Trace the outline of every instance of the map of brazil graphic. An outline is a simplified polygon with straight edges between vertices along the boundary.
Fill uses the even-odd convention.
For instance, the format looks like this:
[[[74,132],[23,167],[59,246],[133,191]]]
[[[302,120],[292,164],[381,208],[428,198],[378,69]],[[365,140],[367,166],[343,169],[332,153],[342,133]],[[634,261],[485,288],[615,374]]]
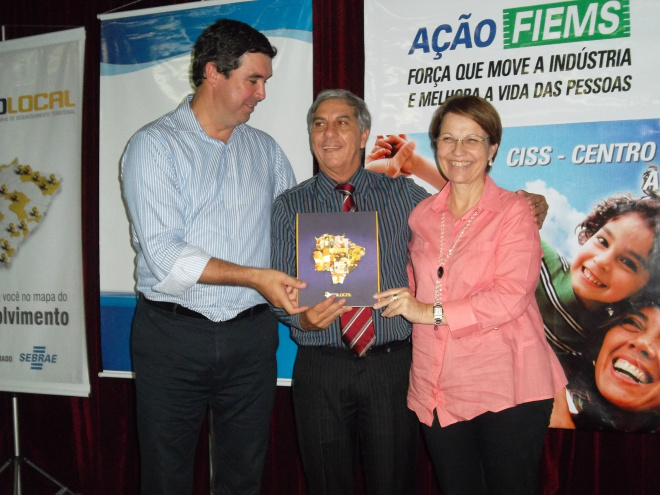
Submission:
[[[12,261],[18,254],[23,243],[27,241],[39,226],[44,222],[44,218],[53,198],[61,189],[62,178],[55,174],[37,170],[31,164],[20,164],[18,158],[7,164],[0,164],[0,269],[10,267]]]

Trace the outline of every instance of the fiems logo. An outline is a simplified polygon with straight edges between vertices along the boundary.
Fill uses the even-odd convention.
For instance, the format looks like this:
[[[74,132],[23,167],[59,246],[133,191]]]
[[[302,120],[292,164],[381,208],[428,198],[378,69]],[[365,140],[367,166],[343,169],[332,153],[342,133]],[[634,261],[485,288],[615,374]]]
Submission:
[[[35,370],[43,370],[44,364],[49,363],[56,364],[58,356],[57,354],[50,354],[46,353],[46,346],[33,346],[33,349],[31,353],[21,353],[19,360],[21,362],[26,362],[30,363],[30,369]]]
[[[504,20],[503,31],[504,48],[516,48],[540,45],[626,37],[630,37],[630,17],[629,0],[575,0],[571,1],[507,9],[503,13]]]

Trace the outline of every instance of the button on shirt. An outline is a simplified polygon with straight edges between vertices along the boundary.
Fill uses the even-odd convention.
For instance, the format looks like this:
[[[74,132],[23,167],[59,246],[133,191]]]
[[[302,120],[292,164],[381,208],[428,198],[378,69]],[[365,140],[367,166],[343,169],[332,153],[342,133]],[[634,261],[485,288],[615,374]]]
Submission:
[[[431,426],[435,409],[441,426],[473,418],[487,411],[497,412],[524,402],[551,398],[566,382],[563,370],[545,339],[542,320],[534,296],[539,276],[541,257],[539,234],[524,198],[500,188],[487,176],[483,194],[475,208],[481,209],[456,245],[449,261],[444,264],[445,271],[442,280],[443,307],[449,326],[413,324],[413,359],[407,403],[422,422]],[[410,245],[412,287],[417,299],[425,303],[433,303],[441,236],[444,240],[443,254],[448,251],[473,213],[473,208],[456,221],[446,204],[451,187],[449,183],[440,193],[422,202],[409,218],[413,234]],[[444,211],[444,236],[439,234]]]
[[[348,182],[355,186],[354,200],[358,211],[378,211],[381,278],[381,290],[408,286],[407,265],[407,244],[411,234],[406,221],[410,213],[417,204],[430,195],[423,188],[407,178],[394,178],[360,168]],[[281,195],[274,202],[272,220],[272,267],[296,277],[296,213],[323,212],[342,212],[343,194],[335,189],[337,183],[324,174],[320,172],[313,177]],[[344,347],[338,317],[325,331],[305,331],[301,329],[298,315],[290,316],[280,309],[274,309],[279,319],[291,326],[292,339],[300,345]],[[376,311],[374,321],[376,336],[375,346],[410,337],[411,325],[401,317],[387,318],[380,317],[380,311]]]
[[[250,288],[196,283],[211,257],[245,266],[268,268],[270,264],[270,215],[273,199],[283,191],[295,185],[295,178],[289,162],[279,145],[267,134],[244,124],[235,127],[226,143],[210,137],[202,128],[190,108],[191,94],[178,108],[140,129],[131,139],[122,158],[123,195],[129,211],[133,244],[137,252],[137,289],[149,299],[177,303],[202,314],[214,321],[229,320],[240,312],[265,300],[258,292]]]

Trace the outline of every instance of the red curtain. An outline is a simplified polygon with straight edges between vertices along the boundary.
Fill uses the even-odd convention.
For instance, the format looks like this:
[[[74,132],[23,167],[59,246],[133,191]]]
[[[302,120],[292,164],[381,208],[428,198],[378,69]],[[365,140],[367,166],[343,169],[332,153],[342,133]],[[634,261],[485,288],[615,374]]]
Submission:
[[[107,495],[134,494],[138,492],[139,448],[136,440],[133,381],[121,379],[100,378],[99,301],[98,207],[99,59],[100,24],[96,16],[130,2],[126,0],[70,0],[63,2],[48,0],[2,0],[0,4],[0,24],[4,25],[7,39],[84,26],[87,32],[84,91],[82,197],[85,298],[92,395],[89,399],[41,395],[19,394],[20,447],[22,455],[75,492],[85,495]],[[541,484],[539,492],[545,495],[656,495],[660,486],[660,437],[655,435],[580,432],[549,429],[541,467]],[[314,91],[342,86],[363,97],[364,83],[363,2],[348,0],[314,0]],[[268,495],[305,495],[306,489],[298,453],[289,388],[278,388],[271,424],[270,446],[263,480],[263,494]],[[11,393],[0,392],[0,466],[13,456]],[[23,493],[56,493],[57,487],[27,464],[21,463]],[[200,435],[194,494],[208,493],[208,445],[204,429]],[[417,493],[427,495],[439,494],[424,448],[420,443]],[[13,481],[11,465],[0,474],[0,492],[10,493]],[[143,8],[183,3],[172,0],[144,0],[128,8]]]

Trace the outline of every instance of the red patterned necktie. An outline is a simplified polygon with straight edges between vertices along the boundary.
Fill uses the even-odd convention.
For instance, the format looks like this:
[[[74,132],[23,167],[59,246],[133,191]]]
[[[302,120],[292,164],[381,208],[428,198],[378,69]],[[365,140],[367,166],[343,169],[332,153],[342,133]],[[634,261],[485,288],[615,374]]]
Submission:
[[[355,188],[351,183],[346,182],[335,185],[335,189],[339,190],[344,196],[343,205],[343,212],[351,212],[356,211],[356,207],[353,199],[353,195]]]
[[[375,340],[375,332],[370,307],[355,307],[346,313],[340,316],[340,320],[342,332],[342,338],[346,345],[354,351],[359,357],[363,356]],[[353,185],[349,183],[341,183],[334,187],[344,195],[343,206],[343,212],[350,212],[356,211],[356,207],[353,198],[353,194],[355,189]]]

